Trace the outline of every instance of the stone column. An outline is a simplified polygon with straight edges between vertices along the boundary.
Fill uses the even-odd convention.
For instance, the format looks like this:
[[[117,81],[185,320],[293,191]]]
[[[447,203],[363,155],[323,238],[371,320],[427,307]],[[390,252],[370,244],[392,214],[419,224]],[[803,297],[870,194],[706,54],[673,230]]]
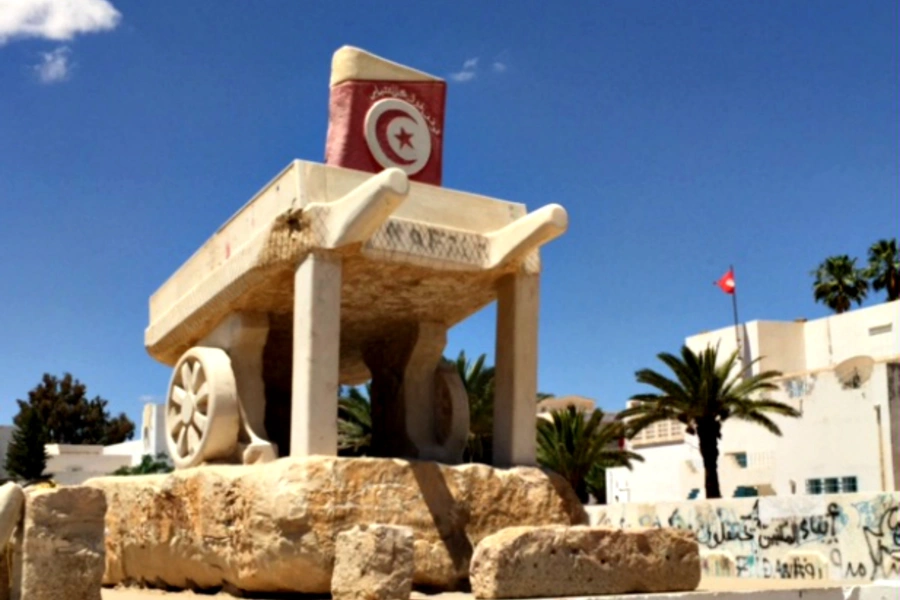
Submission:
[[[517,273],[503,277],[498,287],[494,421],[493,428],[493,465],[503,467],[536,464],[536,405],[537,383],[537,339],[539,304],[539,275]]]
[[[295,274],[293,330],[290,456],[337,455],[337,406],[339,387],[341,270],[341,258],[311,253],[299,265]]]

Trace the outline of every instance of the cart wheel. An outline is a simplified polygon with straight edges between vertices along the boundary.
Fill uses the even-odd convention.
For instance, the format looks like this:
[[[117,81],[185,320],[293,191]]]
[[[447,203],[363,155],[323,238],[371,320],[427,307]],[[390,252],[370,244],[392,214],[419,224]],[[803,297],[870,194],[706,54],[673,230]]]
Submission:
[[[190,349],[181,357],[176,365],[170,382],[166,405],[166,427],[168,448],[176,468],[185,468],[195,466],[204,462],[233,455],[237,447],[240,424],[240,415],[235,380],[228,354],[219,348],[195,347]]]
[[[450,464],[456,464],[461,461],[468,441],[470,421],[469,399],[462,379],[455,364],[442,361],[436,370],[434,378],[435,390],[434,422],[436,426],[435,431],[435,441],[440,450],[437,458]]]

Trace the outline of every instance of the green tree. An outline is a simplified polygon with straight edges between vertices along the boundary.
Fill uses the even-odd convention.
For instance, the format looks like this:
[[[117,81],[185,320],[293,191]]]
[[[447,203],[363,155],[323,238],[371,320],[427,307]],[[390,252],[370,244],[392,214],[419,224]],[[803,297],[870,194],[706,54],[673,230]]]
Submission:
[[[372,437],[372,419],[370,397],[371,386],[368,382],[365,386],[365,395],[356,387],[348,388],[338,399],[338,447],[339,455],[346,456],[364,456],[370,453]]]
[[[71,444],[93,444],[108,445],[122,442],[133,438],[135,426],[124,413],[112,418],[106,408],[108,401],[98,396],[88,399],[86,386],[67,372],[61,379],[44,373],[41,383],[29,392],[27,401],[17,400],[19,411],[13,422],[18,426],[24,415],[32,410],[43,428],[48,443]]]
[[[888,240],[883,239],[874,243],[868,250],[868,265],[865,274],[871,281],[872,287],[874,291],[887,290],[887,301],[897,300],[900,296],[900,259],[898,255],[896,238]]]
[[[605,479],[605,469],[624,466],[631,469],[631,461],[644,461],[640,455],[620,448],[618,443],[625,433],[622,422],[603,422],[603,412],[597,408],[587,417],[573,406],[550,413],[552,420],[539,419],[537,426],[537,460],[540,465],[556,472],[567,480],[581,501],[585,503],[589,500],[589,486],[599,493],[601,473]]]
[[[5,468],[8,473],[18,479],[28,481],[41,479],[46,466],[48,457],[45,447],[47,436],[42,424],[35,412],[26,408],[19,416],[7,453],[5,461]]]
[[[684,424],[688,433],[697,435],[705,471],[706,498],[721,498],[717,466],[723,423],[731,418],[756,423],[776,435],[781,435],[781,430],[767,414],[797,417],[801,414],[790,406],[765,397],[766,393],[777,390],[778,386],[772,381],[782,373],[772,370],[742,377],[737,350],[719,364],[718,347],[710,346],[700,353],[695,353],[686,346],[682,346],[680,358],[667,352],[657,356],[674,374],[673,379],[650,369],[636,371],[637,382],[656,388],[659,392],[642,394],[631,397],[637,403],[619,414],[618,419],[626,421],[629,438],[659,421],[676,420]],[[746,375],[760,359],[755,359],[743,371]]]
[[[486,354],[482,354],[473,362],[468,360],[464,351],[460,351],[455,363],[467,393],[469,401],[470,419],[470,428],[469,439],[465,454],[465,460],[469,462],[477,462],[490,463],[492,454],[493,426],[494,393],[495,389],[494,385],[495,367],[486,365]]]
[[[868,283],[865,271],[856,267],[856,258],[851,258],[847,255],[827,257],[812,274],[815,278],[813,285],[814,297],[816,302],[823,303],[838,314],[849,311],[853,302],[860,306],[868,293]]]
[[[141,462],[137,465],[130,467],[122,467],[113,472],[112,475],[120,476],[141,475],[151,474],[168,473],[173,471],[173,467],[165,453],[158,453],[155,458],[150,453],[143,456]]]

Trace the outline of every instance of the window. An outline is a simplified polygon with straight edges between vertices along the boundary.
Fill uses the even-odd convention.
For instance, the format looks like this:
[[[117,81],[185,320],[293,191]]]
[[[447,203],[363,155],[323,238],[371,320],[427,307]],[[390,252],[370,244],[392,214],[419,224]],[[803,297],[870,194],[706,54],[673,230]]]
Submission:
[[[841,480],[841,491],[847,493],[858,492],[857,483],[857,477],[842,477]]]
[[[751,486],[738,486],[735,490],[734,497],[738,498],[749,497],[755,497],[759,495],[758,488]]]
[[[732,454],[733,455],[737,464],[742,468],[748,468],[748,458],[746,452],[740,452]]]
[[[808,479],[806,482],[806,494],[812,494],[854,493],[858,491],[858,485],[856,476],[846,476],[841,478],[834,477],[828,478]]]
[[[822,484],[822,479],[809,479],[806,483],[806,488],[807,494],[815,495],[823,493]]]
[[[696,499],[698,496],[700,491],[699,488],[693,488],[690,492],[687,499],[691,500]]]

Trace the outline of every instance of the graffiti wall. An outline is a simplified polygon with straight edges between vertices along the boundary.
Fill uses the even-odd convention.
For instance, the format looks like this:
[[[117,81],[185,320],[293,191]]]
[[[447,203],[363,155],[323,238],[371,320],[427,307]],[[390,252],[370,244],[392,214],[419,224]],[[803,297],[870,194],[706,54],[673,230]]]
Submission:
[[[769,497],[653,504],[625,504],[587,507],[593,525],[627,528],[648,527],[674,527],[692,531],[700,544],[704,574],[709,576],[798,579],[864,580],[895,579],[900,575],[900,493],[869,494]]]

